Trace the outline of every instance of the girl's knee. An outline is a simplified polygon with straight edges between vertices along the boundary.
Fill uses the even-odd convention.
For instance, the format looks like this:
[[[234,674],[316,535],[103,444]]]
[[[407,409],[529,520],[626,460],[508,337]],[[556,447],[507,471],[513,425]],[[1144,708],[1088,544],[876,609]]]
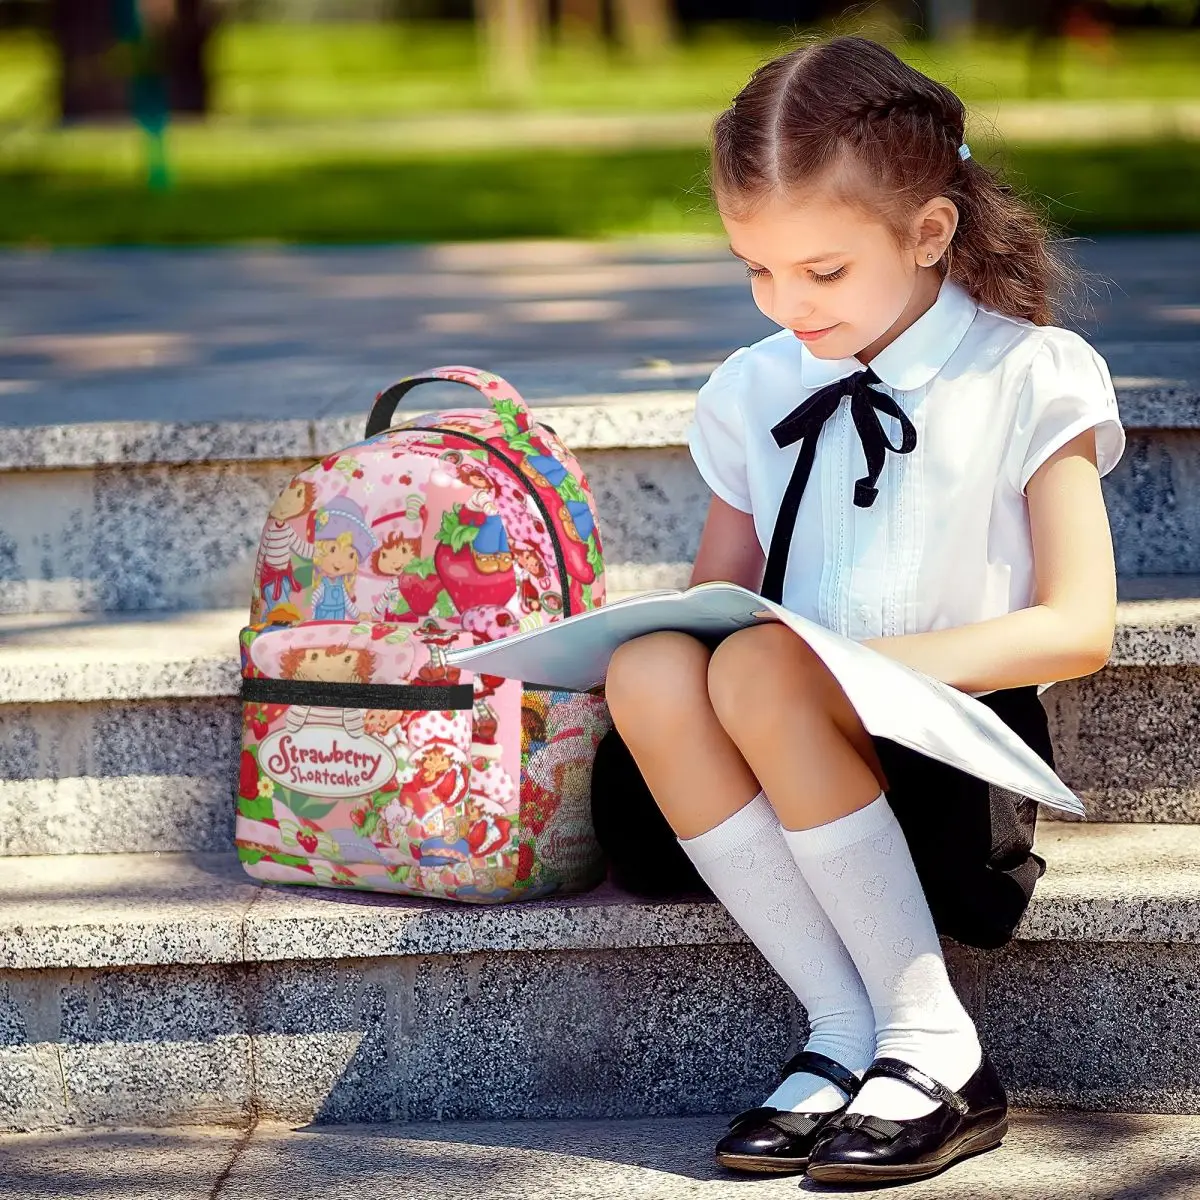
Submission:
[[[765,706],[769,709],[785,690],[791,692],[797,689],[797,677],[813,653],[795,633],[782,624],[771,623],[740,630],[723,640],[711,656],[707,673],[707,688],[711,703],[723,723],[760,719]]]
[[[616,724],[662,715],[695,697],[706,698],[706,675],[710,651],[700,641],[688,635],[671,631],[660,631],[634,639],[620,646],[611,658],[606,678],[605,693]]]

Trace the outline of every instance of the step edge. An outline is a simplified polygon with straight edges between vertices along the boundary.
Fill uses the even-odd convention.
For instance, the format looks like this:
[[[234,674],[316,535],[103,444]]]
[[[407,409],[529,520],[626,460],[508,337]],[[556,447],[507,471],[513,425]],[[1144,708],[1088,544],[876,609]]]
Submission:
[[[41,470],[165,465],[200,466],[224,463],[313,461],[362,440],[365,414],[267,420],[155,421],[118,421],[36,426],[0,426],[0,475]],[[682,448],[687,444],[683,435],[694,405],[696,388],[667,388],[625,392],[586,394],[530,407],[536,419],[553,426],[568,446],[578,451]],[[1117,394],[1124,428],[1138,432],[1200,429],[1200,384],[1150,381],[1122,387],[1118,378]],[[1152,414],[1155,407],[1178,409],[1178,417],[1165,422]],[[411,410],[406,418],[439,410]]]

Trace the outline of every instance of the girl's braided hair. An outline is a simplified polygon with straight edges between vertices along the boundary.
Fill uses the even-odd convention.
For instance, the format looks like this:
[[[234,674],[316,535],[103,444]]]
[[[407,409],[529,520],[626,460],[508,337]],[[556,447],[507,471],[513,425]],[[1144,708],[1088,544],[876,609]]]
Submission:
[[[1054,322],[1053,300],[1070,282],[1071,270],[1051,247],[1046,229],[1034,211],[974,158],[959,158],[967,110],[953,91],[904,63],[887,48],[861,37],[841,37],[803,45],[761,66],[713,125],[711,147],[711,186],[718,209],[736,218],[748,215],[771,193],[788,193],[818,180],[837,180],[836,166],[852,166],[840,197],[885,220],[900,237],[910,216],[933,196],[944,195],[957,206],[960,222],[940,268],[985,307],[1042,325]]]

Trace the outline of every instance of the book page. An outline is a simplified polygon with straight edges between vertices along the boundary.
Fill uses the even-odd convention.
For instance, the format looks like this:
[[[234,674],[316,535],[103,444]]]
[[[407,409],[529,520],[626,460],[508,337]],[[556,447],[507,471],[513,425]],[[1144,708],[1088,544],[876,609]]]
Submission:
[[[714,645],[740,628],[775,620],[785,623],[815,651],[838,681],[869,733],[890,739],[1006,789],[1078,816],[1086,816],[1083,804],[1041,757],[979,699],[769,601],[735,584],[710,581],[683,592],[640,596],[585,612],[513,637],[447,654],[451,665],[548,686],[586,692],[602,684],[612,655],[622,643],[657,630],[678,630]]]

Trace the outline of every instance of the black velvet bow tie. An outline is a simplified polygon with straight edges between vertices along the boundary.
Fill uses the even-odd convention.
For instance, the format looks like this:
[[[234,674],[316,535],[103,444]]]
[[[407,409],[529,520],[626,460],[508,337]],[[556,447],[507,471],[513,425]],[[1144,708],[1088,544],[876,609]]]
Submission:
[[[857,507],[871,507],[878,494],[876,483],[882,470],[887,448],[896,453],[910,453],[916,446],[916,430],[911,421],[894,399],[874,390],[870,385],[881,381],[869,367],[819,389],[770,430],[778,446],[784,448],[804,439],[797,461],[783,498],[773,533],[761,594],[780,603],[784,572],[797,513],[814,461],[818,436],[823,424],[834,414],[844,397],[851,399],[851,413],[867,463],[868,473],[855,482],[853,501]],[[888,439],[876,410],[899,419],[902,432],[901,445],[895,446]]]

